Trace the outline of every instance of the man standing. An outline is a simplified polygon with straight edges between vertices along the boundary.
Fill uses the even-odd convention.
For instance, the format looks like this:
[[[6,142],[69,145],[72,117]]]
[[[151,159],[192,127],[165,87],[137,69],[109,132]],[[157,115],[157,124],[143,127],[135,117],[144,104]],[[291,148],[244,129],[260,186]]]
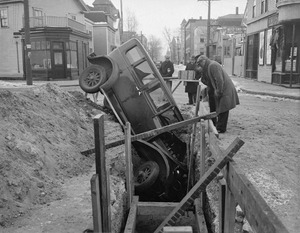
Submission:
[[[197,82],[186,82],[185,88],[185,92],[188,93],[188,97],[189,101],[188,100],[188,105],[191,105],[196,103],[196,99],[197,89],[199,83]],[[187,65],[186,68],[186,70],[191,70],[195,71],[195,80],[199,80],[201,76],[201,75],[200,71],[196,69],[196,63],[195,56],[191,56],[190,61]]]
[[[211,93],[208,98],[210,99],[214,98],[216,109],[218,115],[216,123],[216,127],[219,133],[223,133],[226,132],[229,113],[229,109],[230,110],[236,107],[239,103],[239,99],[236,90],[232,81],[220,64],[207,58],[206,56],[202,55],[197,59],[197,64],[201,66],[203,70],[203,77],[201,81],[208,87],[208,92]],[[213,100],[209,100],[210,103]]]
[[[174,66],[172,62],[170,60],[170,56],[168,55],[165,56],[165,60],[161,65],[161,66],[159,70],[163,78],[164,77],[172,77],[172,75],[174,72]],[[168,79],[167,78],[166,83],[167,85],[170,90],[171,92],[172,90],[172,81]]]

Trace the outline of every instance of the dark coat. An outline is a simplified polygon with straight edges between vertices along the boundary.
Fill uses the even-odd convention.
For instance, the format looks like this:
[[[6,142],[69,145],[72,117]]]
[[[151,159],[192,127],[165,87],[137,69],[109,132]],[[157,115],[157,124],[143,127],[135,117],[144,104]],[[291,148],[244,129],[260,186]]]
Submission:
[[[163,78],[164,77],[172,77],[172,75],[174,72],[174,66],[172,62],[170,61],[164,61],[164,63],[163,61],[159,70]],[[168,70],[169,68],[169,72]]]
[[[220,64],[214,61],[207,60],[205,65],[203,69],[204,74],[204,76],[208,79],[203,81],[208,83],[207,84],[208,88],[213,89],[216,102],[216,112],[219,113],[225,112],[230,110],[236,107],[240,102],[237,94],[236,89],[232,81]]]
[[[186,82],[185,91],[185,92],[190,93],[197,93],[197,88],[199,84],[198,82]],[[195,79],[198,80],[201,78],[201,73],[195,70],[196,64],[197,63],[188,63],[186,67],[186,70],[194,70],[195,72]]]

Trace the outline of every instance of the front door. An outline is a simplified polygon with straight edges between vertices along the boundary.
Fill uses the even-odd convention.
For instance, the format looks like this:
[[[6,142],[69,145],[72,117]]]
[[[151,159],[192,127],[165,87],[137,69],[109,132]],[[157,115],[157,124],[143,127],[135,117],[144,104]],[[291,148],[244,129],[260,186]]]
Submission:
[[[66,77],[66,68],[64,48],[64,42],[53,42],[52,56],[52,65],[53,63],[52,72],[52,78],[55,79],[65,79]]]

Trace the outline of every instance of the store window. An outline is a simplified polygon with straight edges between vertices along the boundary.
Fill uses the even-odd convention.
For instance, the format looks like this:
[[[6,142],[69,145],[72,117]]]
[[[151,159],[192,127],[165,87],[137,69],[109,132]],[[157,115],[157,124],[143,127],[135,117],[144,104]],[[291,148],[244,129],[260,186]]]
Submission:
[[[0,8],[0,24],[1,28],[8,27],[8,8]]]
[[[67,68],[72,69],[77,69],[78,67],[78,56],[77,42],[71,41],[70,41],[66,47],[67,53]]]
[[[45,71],[49,69],[51,69],[51,60],[50,51],[51,50],[47,49],[47,42],[44,40],[40,40],[42,41],[32,41],[31,44],[31,58],[32,70],[35,71]]]

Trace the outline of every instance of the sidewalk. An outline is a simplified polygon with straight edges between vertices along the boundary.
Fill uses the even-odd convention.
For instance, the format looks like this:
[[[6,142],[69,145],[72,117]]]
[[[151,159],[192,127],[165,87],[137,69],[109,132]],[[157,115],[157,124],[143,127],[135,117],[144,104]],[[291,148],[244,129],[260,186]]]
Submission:
[[[232,76],[231,77],[236,87],[245,93],[261,95],[266,95],[276,97],[293,99],[300,100],[300,88],[288,88],[281,86],[255,81],[257,80],[248,79],[240,77]],[[79,80],[64,80],[62,81],[33,81],[33,85],[39,85],[45,83],[55,83],[62,87],[66,87],[79,86]],[[26,81],[22,80],[13,80],[1,81],[0,79],[0,89],[6,83],[14,84],[15,86],[22,85],[23,87],[26,85]]]
[[[231,78],[237,88],[246,93],[253,94],[262,95],[266,95],[276,97],[293,99],[300,100],[300,89],[298,88],[289,88],[277,85],[267,83],[259,82],[255,80],[243,78],[241,77],[231,76]]]

